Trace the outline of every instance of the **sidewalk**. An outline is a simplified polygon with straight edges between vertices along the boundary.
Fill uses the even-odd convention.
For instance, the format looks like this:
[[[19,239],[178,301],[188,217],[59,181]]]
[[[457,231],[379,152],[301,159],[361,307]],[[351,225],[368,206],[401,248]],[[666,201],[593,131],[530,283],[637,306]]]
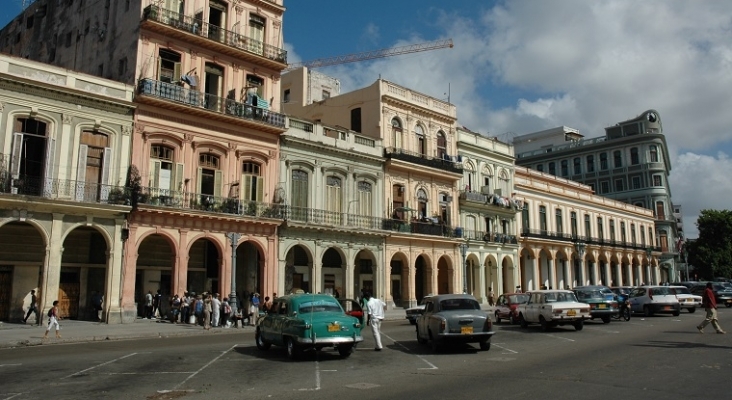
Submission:
[[[40,345],[44,344],[77,343],[112,340],[126,340],[143,338],[187,336],[196,335],[230,334],[254,332],[254,326],[245,326],[241,328],[213,328],[207,331],[198,325],[176,324],[160,320],[137,319],[134,324],[110,324],[86,321],[66,320],[60,321],[62,339],[56,339],[53,332],[49,333],[49,339],[42,340],[46,326],[27,325],[20,323],[0,322],[0,348],[8,348]],[[395,309],[385,312],[385,320],[402,320],[406,322],[404,309]]]

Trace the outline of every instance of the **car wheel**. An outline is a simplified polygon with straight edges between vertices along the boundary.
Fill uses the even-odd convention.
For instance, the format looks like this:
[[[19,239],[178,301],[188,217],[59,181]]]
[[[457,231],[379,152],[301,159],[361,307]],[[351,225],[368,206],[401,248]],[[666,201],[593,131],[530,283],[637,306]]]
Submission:
[[[353,345],[342,345],[337,348],[337,349],[339,353],[342,358],[347,358],[352,354],[353,350]]]
[[[580,320],[573,323],[573,324],[576,331],[580,331],[583,329],[584,321],[582,320]]]
[[[440,352],[441,348],[441,347],[438,341],[434,339],[430,331],[430,343],[432,351],[436,353]]]
[[[271,344],[266,342],[262,337],[259,329],[257,329],[255,335],[255,340],[257,348],[261,350],[268,350],[271,346]]]
[[[495,319],[497,324],[500,324],[501,322],[501,320],[500,315],[498,311],[496,311],[495,314]]]
[[[550,327],[550,325],[545,319],[543,316],[540,316],[539,319],[540,324],[543,331],[549,331]]]
[[[690,308],[688,310],[689,313],[694,313],[696,310],[696,308],[694,307]]]
[[[651,311],[650,307],[646,305],[646,306],[643,307],[644,316],[647,317],[649,317],[653,316],[653,312]]]
[[[671,314],[676,317],[680,315],[680,311],[675,311]]]
[[[480,350],[485,351],[491,350],[490,349],[491,345],[490,341],[482,341],[478,344],[480,345]]]
[[[293,360],[294,360],[298,358],[300,354],[300,350],[295,342],[293,338],[287,338],[286,341],[287,357]]]
[[[511,325],[517,325],[519,322],[518,318],[512,313],[511,312],[509,319]]]
[[[523,316],[523,314],[519,314],[519,320],[521,328],[526,328],[528,327],[528,323]]]
[[[604,324],[607,324],[611,322],[611,318],[608,316],[604,316],[606,317],[602,317],[602,320]]]

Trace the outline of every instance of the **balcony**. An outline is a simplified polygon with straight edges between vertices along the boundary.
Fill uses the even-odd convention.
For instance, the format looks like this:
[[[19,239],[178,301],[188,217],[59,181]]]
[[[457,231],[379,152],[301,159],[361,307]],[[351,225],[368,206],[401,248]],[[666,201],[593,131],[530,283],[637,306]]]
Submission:
[[[462,162],[453,161],[452,158],[440,158],[432,157],[398,148],[392,147],[386,147],[384,153],[385,157],[389,159],[395,159],[442,170],[454,173],[462,174]]]
[[[49,179],[27,176],[21,176],[16,179],[10,179],[7,170],[0,172],[0,193],[13,195],[38,197],[40,198],[80,203],[130,205],[128,199],[128,192],[125,187],[72,180]]]
[[[145,78],[138,81],[137,96],[138,101],[173,109],[182,113],[210,118],[214,116],[230,121],[234,119],[247,124],[253,124],[263,130],[268,130],[274,133],[282,133],[286,128],[286,115],[225,98],[192,90],[175,84]]]
[[[194,17],[182,14],[153,5],[144,8],[141,26],[164,35],[197,44],[216,53],[223,54],[263,65],[280,71],[287,67],[287,51],[258,40],[208,23]]]
[[[514,244],[514,245],[518,243],[517,237],[514,235],[502,234],[504,233],[489,232],[477,230],[464,230],[463,233],[463,237],[469,241],[481,241],[487,244]]]
[[[635,250],[645,250],[649,247],[643,244],[616,240],[586,236],[580,236],[571,234],[541,230],[523,228],[521,234],[521,236],[528,238],[534,238],[556,240],[564,241],[570,243],[581,242],[590,245],[616,247]],[[655,251],[660,251],[660,248],[656,247],[650,247]]]
[[[176,191],[147,187],[143,187],[137,198],[137,205],[152,206],[180,210],[190,210],[221,214],[227,214],[233,216],[256,217],[279,219],[283,219],[285,215],[285,205],[266,203],[251,201],[245,201],[237,198],[225,197],[220,197],[199,193]]]
[[[522,210],[518,203],[511,198],[504,197],[494,193],[487,193],[468,190],[460,190],[459,199],[463,202],[472,203],[482,205],[488,205],[504,209],[509,209],[514,212]]]

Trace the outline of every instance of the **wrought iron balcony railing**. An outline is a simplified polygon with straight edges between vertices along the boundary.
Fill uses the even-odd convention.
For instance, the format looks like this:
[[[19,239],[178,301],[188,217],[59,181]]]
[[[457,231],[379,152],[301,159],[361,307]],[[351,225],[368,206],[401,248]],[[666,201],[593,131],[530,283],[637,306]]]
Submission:
[[[260,56],[283,64],[287,64],[287,51],[265,43],[259,40],[234,32],[230,31],[204,21],[202,19],[182,14],[153,5],[144,8],[143,17],[146,20],[150,20],[215,41],[230,47],[249,52]]]
[[[0,192],[6,194],[30,196],[74,202],[85,203],[129,205],[128,191],[125,187],[73,180],[50,179],[28,176],[21,176],[17,179],[11,179],[9,173],[5,170],[0,173]]]
[[[176,191],[147,187],[143,187],[137,201],[138,205],[147,205],[186,210],[194,210],[240,216],[272,218],[277,219],[283,219],[285,215],[285,206],[278,204],[247,201],[236,198],[222,197],[199,193]]]
[[[575,243],[579,242],[591,245],[618,247],[637,250],[647,250],[649,246],[643,244],[595,237],[587,236],[582,236],[558,232],[544,230],[530,229],[523,228],[520,236],[527,237],[557,240]],[[654,251],[661,251],[661,247],[650,247]]]
[[[234,100],[192,90],[175,84],[163,82],[147,78],[139,80],[137,94],[155,97],[190,106],[191,107],[203,108],[215,112],[232,116],[237,118],[259,122],[285,129],[286,119],[285,115],[269,110],[238,102]]]
[[[385,158],[396,159],[434,168],[456,173],[462,173],[462,163],[454,161],[450,158],[436,158],[394,147],[387,147],[385,150]]]
[[[514,235],[476,230],[463,230],[463,237],[469,241],[480,241],[488,243],[511,244],[517,244],[518,242],[517,237]]]

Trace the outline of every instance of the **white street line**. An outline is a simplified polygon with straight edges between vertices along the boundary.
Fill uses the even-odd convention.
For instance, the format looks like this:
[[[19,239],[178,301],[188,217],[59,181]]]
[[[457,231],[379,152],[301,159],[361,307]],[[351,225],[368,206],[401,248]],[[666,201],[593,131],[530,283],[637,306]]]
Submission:
[[[438,367],[426,360],[423,356],[416,354],[414,355],[419,358],[424,362],[430,366],[430,368],[418,368],[419,370],[434,369],[439,369]],[[396,344],[403,348],[409,352],[411,353],[411,350],[405,346],[394,339],[387,335],[382,333],[382,335],[386,337]]]
[[[569,341],[574,342],[575,340],[558,336],[550,334],[545,335],[548,336],[552,337]]]
[[[500,348],[506,351],[508,351],[515,354],[518,354],[518,352],[510,349],[506,348],[494,343],[493,346]]]
[[[174,391],[184,384],[189,380],[202,371],[219,359],[228,353],[236,347],[239,346],[236,344],[231,347],[210,361],[195,372],[194,372],[181,382],[173,388]]]
[[[621,332],[617,331],[612,331],[598,328],[590,327],[585,326],[585,329],[602,332],[607,333],[619,334]]]
[[[195,372],[184,371],[178,372],[153,371],[150,372],[117,372],[101,373],[97,373],[100,375],[147,375],[168,374],[190,374]]]
[[[319,361],[315,360],[316,374],[316,384],[315,388],[303,388],[297,390],[301,391],[316,391],[320,390],[321,386],[320,374]]]
[[[88,368],[67,376],[60,379],[64,379],[79,375],[90,370],[104,366],[115,362],[132,356],[138,354],[136,353],[133,353],[126,355],[113,360],[102,363],[92,367]]]
[[[19,366],[23,364],[19,363],[17,364],[0,364],[0,367],[11,366]]]

